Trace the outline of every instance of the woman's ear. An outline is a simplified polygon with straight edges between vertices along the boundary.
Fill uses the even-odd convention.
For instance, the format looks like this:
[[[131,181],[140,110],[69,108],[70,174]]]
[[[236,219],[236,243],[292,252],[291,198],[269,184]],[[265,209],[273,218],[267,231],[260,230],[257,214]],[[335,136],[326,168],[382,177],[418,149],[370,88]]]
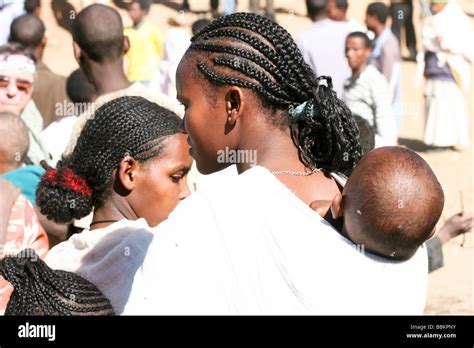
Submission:
[[[227,123],[231,126],[235,125],[236,121],[240,116],[243,110],[244,102],[243,94],[241,88],[235,86],[231,86],[227,91],[225,97],[225,103],[227,119]]]
[[[118,177],[122,186],[128,191],[132,191],[136,186],[138,173],[140,166],[139,162],[130,156],[126,156],[120,163],[118,173]]]
[[[332,218],[335,220],[343,216],[344,215],[343,210],[344,212],[344,198],[341,194],[337,194],[334,198],[330,206]]]

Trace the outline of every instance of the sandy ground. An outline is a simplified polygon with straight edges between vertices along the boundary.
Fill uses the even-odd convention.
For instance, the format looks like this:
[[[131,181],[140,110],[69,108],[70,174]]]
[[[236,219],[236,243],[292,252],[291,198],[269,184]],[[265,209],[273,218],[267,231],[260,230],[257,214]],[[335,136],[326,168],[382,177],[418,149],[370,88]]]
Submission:
[[[438,177],[444,189],[446,197],[445,207],[440,225],[453,214],[461,210],[460,193],[462,191],[464,210],[473,212],[473,160],[472,147],[463,153],[449,151],[434,153],[424,152],[422,141],[424,125],[423,106],[423,82],[417,85],[414,78],[416,67],[414,63],[404,62],[402,66],[402,97],[404,114],[403,125],[401,132],[402,143],[419,152],[430,164]],[[425,313],[430,314],[474,314],[474,269],[473,265],[474,249],[474,233],[466,235],[465,247],[460,246],[463,237],[456,238],[444,246],[445,267],[431,274],[429,280],[428,302]],[[50,1],[43,1],[42,17],[47,27],[48,44],[44,59],[46,63],[53,71],[67,76],[72,71],[77,68],[72,52],[72,40],[68,31],[59,26],[54,17]],[[295,36],[311,24],[305,16],[304,0],[275,0],[276,20]],[[202,13],[192,13],[178,16],[176,11],[181,1],[155,1],[148,18],[165,30],[169,27],[168,18],[176,18],[178,22],[187,23],[184,27],[189,29],[189,23],[206,14]],[[362,23],[368,0],[351,0],[348,14]],[[93,2],[111,3],[107,0],[74,0],[69,3],[73,6],[65,12],[65,16],[74,17],[75,11]],[[209,0],[190,0],[191,8],[196,12],[208,10]],[[474,13],[474,1],[459,0],[467,12]],[[238,0],[238,9],[246,11],[248,7],[248,0]],[[126,25],[131,23],[125,10],[119,10]],[[471,140],[472,136],[473,94],[471,90]],[[418,18],[418,8],[415,8],[415,18]],[[416,20],[417,31],[420,27]],[[63,20],[68,20],[63,15]]]

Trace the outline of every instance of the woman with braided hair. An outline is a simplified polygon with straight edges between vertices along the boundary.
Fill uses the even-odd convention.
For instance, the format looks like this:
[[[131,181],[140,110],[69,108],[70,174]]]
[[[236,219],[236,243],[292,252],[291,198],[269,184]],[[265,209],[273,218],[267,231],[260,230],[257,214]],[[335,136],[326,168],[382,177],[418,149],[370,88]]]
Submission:
[[[83,316],[106,315],[115,315],[114,311],[109,301],[95,285],[74,273],[51,269],[42,261],[33,249],[26,249],[13,256],[7,256],[0,260],[0,275],[12,284],[14,288],[4,315],[36,316],[41,315],[79,315]]]
[[[187,183],[187,176],[193,161],[188,152],[189,146],[180,126],[181,120],[176,114],[141,97],[126,96],[115,99],[101,106],[86,124],[72,153],[57,164],[57,168],[51,168],[42,176],[37,192],[37,203],[42,213],[55,222],[64,223],[87,216],[94,208],[93,218],[90,227],[51,249],[45,261],[50,267],[77,273],[98,286],[110,300],[115,309],[120,311],[124,299],[116,297],[115,288],[127,286],[116,282],[103,281],[101,277],[106,272],[110,277],[113,273],[107,269],[103,272],[88,272],[89,265],[103,264],[101,260],[107,260],[107,253],[100,253],[108,243],[122,239],[129,233],[158,224],[167,218],[170,213],[190,193]],[[120,271],[132,275],[134,264],[129,262]],[[130,247],[122,256],[129,260],[128,254]]]
[[[239,13],[217,19],[196,34],[177,70],[177,98],[185,107],[184,125],[198,170],[204,174],[214,173],[235,163],[240,175],[212,189],[198,190],[175,209],[168,219],[151,231],[131,234],[119,243],[110,246],[109,255],[114,268],[120,269],[129,261],[120,256],[130,244],[143,242],[139,252],[132,257],[140,263],[139,270],[134,273],[132,289],[123,289],[127,301],[123,313],[128,314],[304,314],[421,313],[423,306],[423,274],[426,270],[426,254],[419,253],[402,266],[385,258],[362,253],[309,207],[311,201],[330,199],[339,192],[336,173],[350,174],[361,155],[357,128],[349,110],[333,91],[330,77],[317,77],[306,63],[289,33],[273,21],[255,14]],[[415,301],[405,300],[415,292]],[[358,297],[347,296],[348,289]]]

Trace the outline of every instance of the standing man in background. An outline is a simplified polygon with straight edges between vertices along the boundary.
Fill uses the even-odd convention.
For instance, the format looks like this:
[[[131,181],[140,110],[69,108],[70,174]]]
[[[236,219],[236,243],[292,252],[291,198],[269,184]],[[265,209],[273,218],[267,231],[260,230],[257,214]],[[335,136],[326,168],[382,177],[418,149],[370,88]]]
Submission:
[[[306,3],[309,17],[313,22],[310,28],[301,33],[297,40],[298,45],[306,62],[310,65],[317,75],[329,75],[332,79],[333,83],[333,87],[339,97],[342,95],[344,83],[351,75],[351,70],[345,57],[345,43],[347,35],[352,31],[353,27],[348,21],[336,21],[328,18],[327,9],[327,0],[307,0]]]
[[[389,85],[389,90],[393,113],[396,123],[398,131],[401,129],[402,116],[401,101],[401,84],[400,80],[401,72],[401,58],[399,42],[386,23],[389,13],[389,8],[384,4],[380,2],[373,2],[367,7],[366,16],[366,27],[375,34],[374,47],[369,59],[369,63],[374,65],[385,77]]]

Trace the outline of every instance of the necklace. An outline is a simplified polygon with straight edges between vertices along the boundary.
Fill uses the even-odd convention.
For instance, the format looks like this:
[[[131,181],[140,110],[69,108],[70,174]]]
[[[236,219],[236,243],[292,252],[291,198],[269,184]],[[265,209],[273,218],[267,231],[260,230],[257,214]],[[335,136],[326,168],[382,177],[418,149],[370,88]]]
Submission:
[[[285,170],[279,171],[270,171],[272,174],[277,175],[284,175],[303,176],[308,176],[320,171],[322,170],[317,168],[309,172],[305,172],[289,171]]]
[[[120,220],[97,220],[99,221],[95,221],[91,223],[90,222],[90,226],[95,225],[93,224],[104,223],[113,222],[117,222]]]

